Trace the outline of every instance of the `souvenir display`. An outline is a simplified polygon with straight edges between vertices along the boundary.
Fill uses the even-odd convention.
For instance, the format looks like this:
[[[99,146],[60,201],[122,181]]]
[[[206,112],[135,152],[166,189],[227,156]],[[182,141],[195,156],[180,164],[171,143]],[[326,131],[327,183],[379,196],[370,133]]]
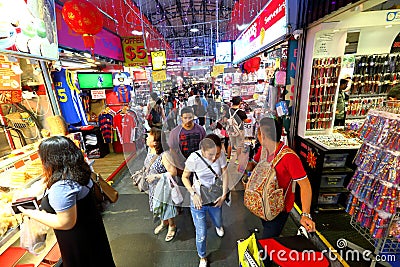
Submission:
[[[400,213],[400,158],[399,154],[400,150],[400,115],[382,111],[373,110],[369,112],[364,124],[360,131],[360,136],[364,141],[357,154],[354,162],[358,167],[353,177],[347,187],[350,192],[346,210],[352,217],[351,225],[360,232],[369,232],[369,236],[373,242],[379,239],[385,239],[383,243],[390,241],[398,251],[400,248],[398,241],[398,217]],[[378,250],[384,251],[386,247],[378,247]]]
[[[341,67],[341,58],[314,58],[313,63],[309,98],[307,119],[306,130],[322,130],[330,128],[333,120],[333,108],[336,90],[338,86],[338,78]]]
[[[361,141],[357,138],[352,138],[346,137],[343,135],[339,133],[334,133],[330,135],[325,135],[313,136],[309,138],[311,139],[322,146],[327,149],[343,149],[356,148],[360,147],[361,143]]]
[[[354,69],[351,85],[349,92],[349,97],[346,114],[346,119],[350,119],[365,118],[369,110],[379,107],[386,98],[387,93],[398,81],[400,69],[400,55],[390,54],[383,54],[379,55],[368,55],[358,56],[355,58]]]
[[[380,55],[368,55],[360,56],[355,58],[354,73],[351,88],[351,95],[370,94],[386,94],[391,87],[397,82],[400,70],[400,55],[395,55],[384,54]]]

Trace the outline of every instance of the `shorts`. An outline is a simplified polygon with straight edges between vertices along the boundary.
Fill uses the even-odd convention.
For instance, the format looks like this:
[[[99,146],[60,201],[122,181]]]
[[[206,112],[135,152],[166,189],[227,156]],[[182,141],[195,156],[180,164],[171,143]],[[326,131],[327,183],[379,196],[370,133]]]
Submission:
[[[245,135],[241,134],[240,135],[235,137],[231,136],[229,138],[231,146],[237,148],[235,149],[242,148],[244,147],[244,136]]]

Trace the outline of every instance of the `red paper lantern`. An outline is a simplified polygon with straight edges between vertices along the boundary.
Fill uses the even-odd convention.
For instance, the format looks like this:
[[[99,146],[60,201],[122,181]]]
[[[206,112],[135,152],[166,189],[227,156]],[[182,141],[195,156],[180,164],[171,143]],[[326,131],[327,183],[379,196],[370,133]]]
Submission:
[[[71,29],[75,32],[82,35],[85,47],[90,48],[93,52],[94,44],[94,40],[93,36],[101,31],[103,26],[103,17],[101,13],[95,5],[86,0],[68,0],[64,5],[62,9],[62,15],[64,20]]]

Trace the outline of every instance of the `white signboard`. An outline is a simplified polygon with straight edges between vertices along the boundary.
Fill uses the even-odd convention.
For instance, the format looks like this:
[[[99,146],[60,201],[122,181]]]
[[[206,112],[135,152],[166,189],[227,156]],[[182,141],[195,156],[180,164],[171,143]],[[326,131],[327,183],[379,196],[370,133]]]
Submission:
[[[92,99],[106,99],[106,97],[105,90],[103,89],[99,89],[101,90],[90,90]]]

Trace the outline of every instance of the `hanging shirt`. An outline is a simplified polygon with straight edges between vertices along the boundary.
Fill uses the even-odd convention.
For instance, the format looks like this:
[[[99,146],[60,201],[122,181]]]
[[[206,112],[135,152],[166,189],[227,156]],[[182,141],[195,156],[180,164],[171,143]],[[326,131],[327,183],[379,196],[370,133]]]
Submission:
[[[135,123],[134,119],[129,113],[125,114],[124,114],[118,113],[120,114],[115,115],[113,119],[113,124],[114,128],[116,128],[119,140],[121,144],[133,143],[134,137],[134,133]]]
[[[117,85],[119,86],[115,86],[113,91],[117,94],[118,98],[118,101],[122,103],[129,103],[131,100],[131,95],[132,87],[128,85]]]
[[[103,113],[99,115],[98,120],[101,132],[105,143],[111,143],[112,141],[112,137],[113,121],[113,117],[111,114],[107,113]]]
[[[72,80],[71,72],[70,72],[65,69],[61,69],[60,71],[53,71],[51,74],[57,95],[57,99],[63,116],[66,122],[70,124],[88,125],[85,112],[84,111],[80,97],[80,92]]]

